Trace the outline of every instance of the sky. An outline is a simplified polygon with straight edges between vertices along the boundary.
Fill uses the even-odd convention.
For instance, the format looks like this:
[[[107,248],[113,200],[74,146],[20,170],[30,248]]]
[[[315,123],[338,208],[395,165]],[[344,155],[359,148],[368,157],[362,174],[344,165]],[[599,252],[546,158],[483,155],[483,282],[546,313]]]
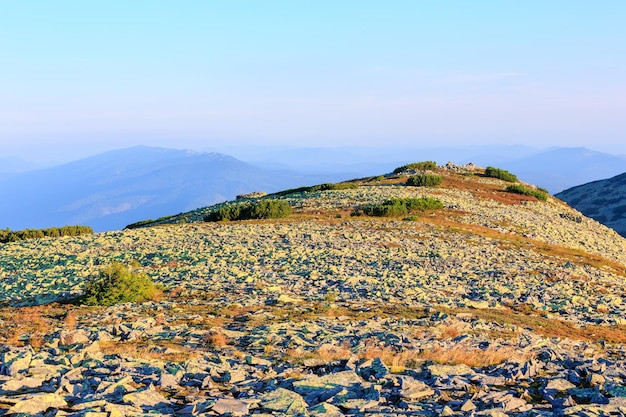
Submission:
[[[580,146],[611,153],[626,153],[626,4],[623,0],[585,1],[580,0],[474,1],[364,0],[227,0],[220,1],[98,0],[5,0],[0,10],[0,157],[18,155],[33,160],[88,154],[140,144],[181,148],[207,149],[238,145],[421,147],[491,144],[521,144],[540,147]]]

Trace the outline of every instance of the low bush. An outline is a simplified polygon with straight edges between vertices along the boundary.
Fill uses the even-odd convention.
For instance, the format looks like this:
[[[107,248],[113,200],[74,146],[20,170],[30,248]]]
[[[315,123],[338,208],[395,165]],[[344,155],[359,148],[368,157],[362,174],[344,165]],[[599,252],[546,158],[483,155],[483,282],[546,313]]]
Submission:
[[[490,166],[485,169],[485,176],[500,179],[509,182],[517,182],[517,177],[513,174],[508,171],[502,169],[496,168]]]
[[[437,168],[437,163],[434,161],[424,161],[420,162],[410,163],[400,167],[394,169],[393,173],[396,174],[411,170],[415,171],[434,170]]]
[[[406,185],[411,186],[420,186],[433,187],[442,184],[442,178],[440,175],[432,174],[419,174],[409,177],[406,182]]]
[[[513,193],[525,195],[534,197],[541,201],[546,201],[548,194],[544,192],[540,191],[536,189],[529,188],[520,184],[513,184],[506,187],[505,191]]]
[[[381,204],[370,205],[362,208],[362,213],[369,216],[386,217],[398,217],[423,211],[439,209],[443,208],[443,204],[439,200],[428,197],[418,198],[390,199]]]
[[[131,272],[127,267],[121,264],[115,263],[101,270],[97,278],[86,281],[84,294],[80,301],[85,304],[90,305],[96,305],[109,306],[120,303],[133,302],[140,302],[154,300],[160,296],[161,292],[160,288],[146,275]]]
[[[236,220],[263,219],[282,218],[289,216],[292,211],[291,207],[287,201],[281,200],[259,200],[261,201],[251,202],[249,201],[240,203],[224,205],[206,216],[204,220],[210,222]]]

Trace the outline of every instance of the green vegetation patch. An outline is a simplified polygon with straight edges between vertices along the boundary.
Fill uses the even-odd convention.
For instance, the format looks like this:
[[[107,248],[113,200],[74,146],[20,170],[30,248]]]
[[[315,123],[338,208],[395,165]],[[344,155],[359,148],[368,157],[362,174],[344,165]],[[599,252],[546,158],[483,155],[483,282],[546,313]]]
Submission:
[[[505,191],[513,193],[525,195],[534,197],[541,201],[546,201],[548,194],[539,190],[535,189],[529,188],[520,184],[513,184],[506,187]]]
[[[443,209],[443,204],[437,199],[426,197],[422,197],[420,198],[398,198],[388,200],[381,204],[370,205],[362,208],[362,214],[369,216],[384,217],[399,217],[420,212],[427,210]],[[356,212],[357,215],[361,214],[360,212]]]
[[[86,280],[84,296],[79,300],[86,305],[94,305],[109,306],[120,303],[149,301],[157,299],[161,293],[160,288],[145,274],[132,273],[125,265],[115,263],[101,270],[98,277],[87,281]]]
[[[73,225],[75,226],[54,227],[42,229],[28,229],[17,231],[12,231],[9,229],[0,230],[0,243],[4,243],[49,237],[74,236],[89,234],[93,234],[93,228],[86,226]]]
[[[225,205],[220,207],[206,216],[204,220],[210,222],[236,220],[263,219],[282,218],[289,216],[292,212],[292,209],[288,202],[283,200],[260,200],[262,201],[250,202],[250,201],[239,203]]]
[[[406,185],[411,186],[417,186],[432,187],[440,185],[442,182],[442,176],[435,174],[420,174],[409,177],[406,182]]]
[[[400,167],[394,169],[393,173],[396,174],[412,170],[416,171],[435,170],[437,167],[437,163],[434,161],[424,161],[420,162],[410,163]]]
[[[509,182],[515,182],[518,180],[516,176],[508,171],[503,169],[495,168],[490,166],[485,169],[485,176],[500,179]]]
[[[308,186],[285,190],[271,194],[271,196],[284,196],[297,193],[304,193],[324,191],[342,190],[351,189],[357,189],[359,184],[349,183],[325,183],[312,186]]]

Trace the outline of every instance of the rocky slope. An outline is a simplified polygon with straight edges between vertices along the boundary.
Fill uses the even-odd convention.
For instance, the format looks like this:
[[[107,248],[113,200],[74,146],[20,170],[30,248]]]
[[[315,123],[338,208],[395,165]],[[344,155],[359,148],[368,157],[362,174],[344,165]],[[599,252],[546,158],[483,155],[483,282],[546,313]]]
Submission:
[[[592,182],[568,189],[558,194],[558,197],[586,215],[614,229],[623,236],[626,236],[626,173],[608,179]]]
[[[506,182],[482,176],[480,170],[451,166],[437,170],[445,178],[439,188],[406,187],[404,174],[356,181],[357,189],[287,193],[272,197],[288,200],[296,212],[286,219],[212,223],[201,221],[215,206],[161,220],[150,227],[78,237],[19,242],[0,246],[0,297],[12,306],[60,300],[81,292],[82,282],[108,263],[121,262],[146,273],[168,288],[161,301],[100,308],[57,304],[1,309],[2,363],[0,381],[0,412],[57,415],[318,415],[426,416],[455,415],[623,415],[626,411],[626,289],[626,242],[621,236],[551,197],[544,203],[532,197],[504,192]],[[357,208],[389,199],[422,196],[438,198],[445,208],[407,219],[349,216]]]

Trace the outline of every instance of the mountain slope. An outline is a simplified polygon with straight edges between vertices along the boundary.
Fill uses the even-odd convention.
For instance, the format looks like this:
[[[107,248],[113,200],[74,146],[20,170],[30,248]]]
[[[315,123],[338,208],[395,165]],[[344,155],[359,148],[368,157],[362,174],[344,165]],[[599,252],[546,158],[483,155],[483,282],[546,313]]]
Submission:
[[[595,219],[601,223],[614,229],[623,236],[626,236],[626,173],[614,177],[585,184],[565,190],[556,195],[561,199],[587,216]]]
[[[241,193],[256,191],[273,191],[289,187],[329,180],[334,177],[296,174],[292,171],[275,171],[258,168],[225,155],[215,153],[211,154],[158,148],[138,147],[110,152],[56,167],[17,175],[0,182],[0,189],[6,202],[0,208],[1,227],[16,229],[48,227],[69,224],[82,224],[91,226],[97,231],[119,229],[134,221],[192,209],[230,199]]]
[[[623,415],[626,362],[626,239],[551,196],[544,202],[530,196],[504,191],[510,183],[486,177],[481,169],[449,165],[435,169],[443,182],[437,187],[405,186],[409,172],[351,181],[349,185],[292,190],[261,198],[220,204],[161,219],[152,226],[86,236],[25,241],[0,245],[0,299],[11,306],[0,310],[0,336],[10,380],[0,382],[6,397],[19,399],[27,382],[29,393],[40,393],[71,410],[103,412],[122,409],[127,416],[144,413],[185,414],[195,410],[217,414],[346,415],[545,415]],[[85,281],[116,261],[151,277],[166,288],[162,299],[103,308],[56,304],[17,308],[19,304],[44,303],[81,294]],[[284,219],[202,222],[207,213],[238,203],[251,204],[269,200],[287,201],[294,212]],[[394,199],[425,198],[440,200],[442,206],[395,217],[366,216],[367,208]],[[34,376],[46,372],[45,385],[38,388]],[[25,408],[20,401],[12,412]]]

